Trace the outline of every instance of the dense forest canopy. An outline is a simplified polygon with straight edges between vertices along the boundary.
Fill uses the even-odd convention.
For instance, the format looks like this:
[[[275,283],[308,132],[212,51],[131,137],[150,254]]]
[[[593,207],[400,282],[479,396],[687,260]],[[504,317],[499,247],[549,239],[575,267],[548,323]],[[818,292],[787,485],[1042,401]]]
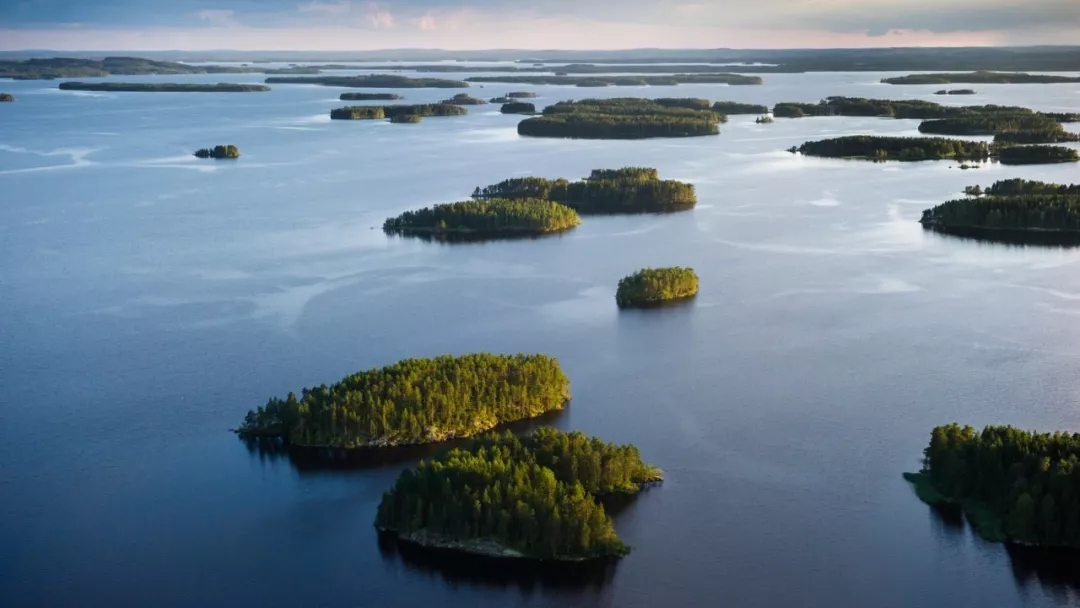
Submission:
[[[951,200],[924,211],[920,222],[925,226],[942,229],[957,228],[977,228],[989,230],[1031,230],[1080,232],[1080,194],[1015,194],[1010,195],[992,195]]]
[[[412,78],[396,75],[374,74],[372,75],[348,76],[283,77],[271,77],[264,81],[269,84],[314,84],[326,86],[357,88],[466,88],[470,85],[466,82],[433,78]]]
[[[924,451],[923,472],[904,476],[918,485],[920,498],[932,504],[945,503],[960,504],[973,520],[982,535],[991,540],[1008,540],[1043,546],[1080,547],[1080,434],[1063,432],[1041,433],[1026,431],[1007,426],[989,426],[980,431],[953,423],[933,429],[929,446]]]
[[[354,93],[344,93],[339,96],[340,101],[366,101],[399,100],[405,98],[399,94],[389,93]]]
[[[450,98],[447,99],[440,102],[441,104],[456,105],[484,105],[489,103],[485,100],[473,97],[465,93],[459,93]]]
[[[737,115],[756,114],[761,115],[770,113],[768,107],[763,105],[745,103],[730,101],[717,101],[711,107],[712,111],[726,115]]]
[[[387,219],[383,225],[386,232],[407,234],[424,233],[476,233],[489,236],[543,234],[567,230],[580,224],[580,218],[575,210],[565,205],[549,200],[526,198],[512,199],[491,198],[436,205],[415,211],[408,211],[397,217]]]
[[[238,148],[234,145],[217,145],[213,148],[205,148],[197,150],[194,154],[195,157],[203,159],[209,158],[218,159],[234,159],[239,158],[240,154]]]
[[[973,95],[977,93],[974,89],[955,89],[947,90],[943,89],[935,92],[935,95]]]
[[[419,115],[415,114],[396,114],[390,117],[390,122],[395,123],[414,124],[422,122],[423,118]]]
[[[697,101],[688,99],[672,99],[652,100],[636,98],[616,98],[612,99],[587,99],[579,101],[563,101],[544,107],[543,116],[526,119],[518,124],[518,134],[529,136],[595,139],[639,139],[657,137],[687,137],[719,134],[718,124],[727,118],[714,112],[686,107]]]
[[[441,103],[437,104],[408,104],[348,106],[331,110],[330,119],[347,120],[354,120],[392,118],[399,116],[408,115],[424,117],[435,117],[458,116],[467,114],[467,110],[461,106]]]
[[[69,90],[115,92],[262,92],[271,91],[270,87],[256,84],[216,83],[161,83],[85,82],[72,81],[59,83],[58,88],[62,90]]]
[[[535,417],[548,411],[561,409],[570,397],[570,383],[555,359],[541,355],[496,355],[483,353],[460,356],[442,356],[429,359],[407,359],[386,367],[356,373],[329,387],[325,385],[303,390],[299,398],[291,392],[285,399],[271,398],[265,406],[249,411],[237,433],[248,436],[281,436],[290,444],[347,448],[428,443],[478,434],[504,423]]]
[[[619,538],[599,499],[612,494],[637,494],[645,485],[662,479],[661,470],[643,463],[636,447],[629,445],[613,445],[577,432],[567,433],[545,428],[520,439],[508,433],[476,439],[463,448],[451,450],[419,464],[416,469],[403,471],[393,488],[383,495],[375,520],[376,527],[417,543],[506,556],[552,559],[618,558],[630,551]]]
[[[1061,146],[1033,145],[1020,145],[1001,148],[997,156],[998,160],[1003,164],[1014,165],[1043,164],[1050,164],[1074,162],[1080,162],[1080,154],[1077,150]]]
[[[948,159],[979,161],[988,160],[991,155],[991,146],[984,142],[966,141],[946,138],[866,136],[845,136],[823,140],[807,142],[792,150],[808,155],[832,158],[851,158],[855,159],[913,161]]]
[[[1064,185],[1017,178],[1000,180],[983,190],[979,187],[978,192],[991,196],[1047,195],[1065,195],[1080,196],[1080,184]]]
[[[1041,84],[1076,83],[1080,82],[1080,77],[1006,72],[977,71],[966,73],[915,74],[881,79],[882,83],[898,85],[951,84]]]
[[[648,306],[691,297],[697,294],[699,287],[699,280],[692,268],[670,267],[668,268],[645,268],[625,277],[619,281],[616,296],[617,305],[622,308]]]
[[[940,119],[1002,114],[1019,115],[1023,114],[1031,115],[1036,113],[1032,110],[1023,107],[990,105],[976,106],[947,106],[923,100],[891,100],[833,96],[816,103],[781,102],[775,105],[773,112],[776,117],[795,118],[813,116],[838,116],[883,117],[902,119]]]
[[[472,196],[478,199],[519,199],[524,198],[554,200],[584,214],[653,213],[680,211],[693,208],[697,201],[695,190],[692,184],[671,180],[660,180],[656,168],[626,167],[612,170],[594,170],[587,179],[571,182],[564,179],[548,179],[537,177],[512,178],[493,185],[475,189]]]
[[[468,83],[500,83],[546,85],[566,85],[583,87],[630,86],[668,86],[680,84],[717,84],[740,85],[760,85],[764,81],[759,77],[725,73],[680,74],[658,76],[578,76],[560,75],[552,75],[479,76],[467,78]]]
[[[501,105],[500,112],[504,114],[534,114],[536,111],[535,104],[527,102],[510,101]]]

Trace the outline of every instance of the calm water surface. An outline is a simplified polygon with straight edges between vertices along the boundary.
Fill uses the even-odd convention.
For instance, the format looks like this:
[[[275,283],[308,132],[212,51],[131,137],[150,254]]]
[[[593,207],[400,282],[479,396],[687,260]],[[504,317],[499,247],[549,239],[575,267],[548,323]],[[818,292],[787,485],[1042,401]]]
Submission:
[[[19,100],[0,109],[0,589],[8,606],[168,605],[559,606],[1052,606],[1080,602],[1076,584],[1023,566],[920,504],[899,474],[916,468],[932,426],[950,421],[1080,431],[1080,249],[1005,247],[925,233],[916,222],[920,212],[971,185],[1012,177],[1078,182],[1076,166],[956,168],[953,163],[879,164],[800,158],[782,151],[808,139],[859,133],[915,135],[918,122],[851,118],[781,120],[764,127],[734,116],[720,137],[629,142],[521,140],[512,118],[486,105],[459,119],[429,119],[417,126],[327,120],[341,89],[279,85],[263,94],[162,94],[61,92],[48,82],[5,82]],[[618,514],[615,527],[636,550],[610,573],[585,582],[478,577],[381,548],[371,525],[378,500],[410,459],[349,470],[312,470],[247,448],[227,431],[265,398],[408,357],[472,351],[541,352],[558,357],[573,381],[574,403],[553,424],[638,445],[646,459],[667,471],[667,481]],[[474,187],[521,175],[578,177],[597,167],[656,166],[664,176],[696,183],[701,203],[694,211],[666,216],[586,218],[580,228],[558,238],[454,246],[385,236],[378,228],[385,217],[419,206],[465,198]],[[587,95],[697,96],[764,103],[839,95],[931,99],[953,104],[1006,103],[1060,111],[1080,110],[1080,86],[982,85],[974,98],[934,98],[933,88],[878,85],[883,74],[766,75],[761,87],[694,86],[604,89],[487,85],[472,92],[487,98],[517,89],[537,90],[540,104]],[[619,313],[612,298],[616,280],[641,266],[692,265],[701,277],[701,294],[689,307]],[[237,143],[244,157],[235,163],[191,159],[194,148]],[[435,102],[454,91],[409,90],[408,102]],[[258,76],[185,77],[184,81],[258,81]]]

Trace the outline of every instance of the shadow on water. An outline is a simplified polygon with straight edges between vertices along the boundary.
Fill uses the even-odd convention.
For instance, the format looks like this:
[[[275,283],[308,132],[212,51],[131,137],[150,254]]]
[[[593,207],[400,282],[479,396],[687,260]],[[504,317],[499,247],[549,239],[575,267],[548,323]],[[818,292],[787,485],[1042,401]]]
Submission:
[[[924,231],[941,235],[945,238],[957,239],[986,244],[1002,245],[1023,248],[1030,247],[1072,249],[1080,246],[1080,232],[1042,231],[1003,229],[989,229],[962,227],[947,227],[933,226],[923,224]]]
[[[693,303],[697,297],[697,293],[690,296],[674,299],[642,303],[636,303],[632,305],[618,307],[621,313],[629,313],[635,310],[650,310],[670,308],[676,308],[686,306]]]
[[[417,239],[425,242],[449,245],[455,245],[485,243],[497,241],[515,241],[538,240],[560,238],[573,229],[538,234],[534,233],[509,233],[494,231],[451,232],[410,232],[386,231],[387,236],[405,239]]]
[[[241,438],[250,454],[263,460],[288,460],[301,474],[331,470],[352,471],[397,466],[430,457],[444,450],[460,447],[468,442],[467,438],[429,444],[392,447],[342,448],[325,448],[290,446],[279,438]],[[528,434],[543,426],[557,426],[558,421],[563,418],[569,408],[569,403],[563,409],[548,412],[538,417],[501,425],[491,432],[510,432],[516,434]]]
[[[379,533],[378,538],[379,550],[385,562],[394,563],[398,561],[411,572],[440,577],[452,587],[464,585],[494,588],[518,587],[527,593],[534,590],[599,591],[614,578],[617,562],[607,560],[583,563],[544,562],[532,560],[509,559],[467,554],[455,550],[427,548],[398,540],[395,534]]]

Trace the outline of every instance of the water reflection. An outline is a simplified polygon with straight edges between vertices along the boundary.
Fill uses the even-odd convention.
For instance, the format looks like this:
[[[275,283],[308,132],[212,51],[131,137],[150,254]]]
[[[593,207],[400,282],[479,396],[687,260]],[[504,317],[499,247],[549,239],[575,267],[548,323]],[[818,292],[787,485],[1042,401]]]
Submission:
[[[562,236],[574,228],[565,230],[541,234],[529,233],[509,233],[494,231],[451,232],[404,232],[386,231],[387,237],[405,239],[416,239],[426,242],[452,245],[459,244],[482,243],[497,241],[519,241],[557,238]]]
[[[1080,247],[1080,233],[1070,232],[1002,229],[994,230],[991,238],[984,229],[961,227],[940,227],[923,225],[924,230],[946,236],[944,237],[981,243],[998,244],[1023,248],[1029,246],[1068,249]]]

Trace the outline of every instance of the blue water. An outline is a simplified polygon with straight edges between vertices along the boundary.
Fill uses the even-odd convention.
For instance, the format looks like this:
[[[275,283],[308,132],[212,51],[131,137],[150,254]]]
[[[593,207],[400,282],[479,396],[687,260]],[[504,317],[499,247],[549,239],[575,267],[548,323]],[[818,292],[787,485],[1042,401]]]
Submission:
[[[798,119],[756,126],[752,116],[734,117],[719,137],[628,142],[532,140],[516,136],[516,118],[484,105],[462,118],[430,119],[419,125],[328,121],[341,89],[288,85],[253,94],[84,93],[59,91],[50,82],[2,82],[19,100],[0,108],[0,603],[11,606],[167,605],[562,606],[1054,606],[1077,601],[1077,587],[1037,573],[1025,577],[1003,547],[983,542],[920,504],[899,474],[916,468],[932,427],[950,421],[1080,431],[1080,250],[992,245],[925,233],[916,222],[922,210],[975,185],[1010,177],[1078,182],[1075,166],[956,168],[953,163],[879,164],[801,158],[782,151],[809,139],[860,133],[915,135],[918,122],[851,118]],[[616,516],[616,528],[635,551],[599,582],[571,586],[463,575],[380,550],[371,523],[381,494],[409,461],[345,471],[314,471],[249,450],[227,431],[267,398],[406,357],[473,351],[540,352],[558,357],[573,381],[573,404],[554,424],[639,446],[645,459],[664,468],[668,480]],[[453,246],[387,236],[378,229],[384,218],[411,208],[466,198],[473,188],[518,175],[580,178],[596,167],[655,166],[663,176],[696,183],[701,204],[693,211],[669,216],[590,217],[564,237]],[[763,87],[690,86],[595,89],[491,84],[471,92],[486,98],[521,89],[539,92],[538,105],[583,96],[693,96],[754,102],[811,101],[830,95],[929,99],[952,104],[1003,103],[1067,112],[1080,109],[1080,85],[984,85],[974,98],[935,98],[935,88],[880,85],[881,74],[766,75]],[[692,265],[701,277],[701,294],[689,307],[619,313],[612,298],[616,281],[641,266]],[[237,162],[199,161],[193,149],[234,142],[244,154]],[[122,77],[112,81],[259,82],[260,76]],[[453,90],[406,90],[407,102],[437,102]]]

